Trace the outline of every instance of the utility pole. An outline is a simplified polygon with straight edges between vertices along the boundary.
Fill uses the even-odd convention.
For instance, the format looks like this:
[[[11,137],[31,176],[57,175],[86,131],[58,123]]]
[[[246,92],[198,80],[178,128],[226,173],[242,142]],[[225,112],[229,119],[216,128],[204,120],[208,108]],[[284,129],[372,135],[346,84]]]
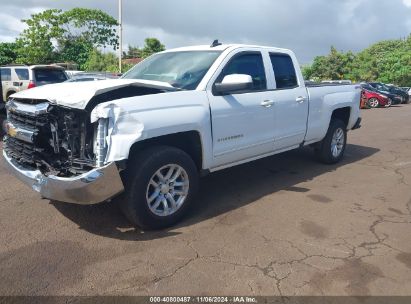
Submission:
[[[118,0],[118,7],[119,13],[118,11],[119,19],[118,21],[119,25],[118,29],[119,41],[119,72],[122,73],[122,45],[123,41],[122,36],[122,0]]]

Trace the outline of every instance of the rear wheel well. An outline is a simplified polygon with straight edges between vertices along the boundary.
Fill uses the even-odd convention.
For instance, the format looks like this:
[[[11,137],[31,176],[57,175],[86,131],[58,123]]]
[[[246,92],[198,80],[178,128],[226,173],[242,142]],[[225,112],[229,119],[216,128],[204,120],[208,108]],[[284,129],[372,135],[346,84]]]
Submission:
[[[332,115],[331,120],[335,119],[339,119],[340,120],[347,126],[348,126],[351,110],[351,108],[349,107],[343,107],[345,108],[340,108],[333,111]]]
[[[130,154],[129,159],[138,154],[138,152],[144,150],[149,147],[157,145],[164,145],[174,147],[179,149],[187,153],[191,157],[195,164],[198,170],[202,170],[202,147],[200,135],[197,131],[190,131],[184,132],[171,134],[148,139],[133,144],[130,150]]]

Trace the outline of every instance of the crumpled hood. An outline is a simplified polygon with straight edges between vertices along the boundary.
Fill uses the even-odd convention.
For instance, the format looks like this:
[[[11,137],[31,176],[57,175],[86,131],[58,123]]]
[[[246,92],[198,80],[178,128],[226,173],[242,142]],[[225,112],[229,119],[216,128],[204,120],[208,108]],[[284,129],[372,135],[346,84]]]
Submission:
[[[112,79],[110,80],[80,82],[67,82],[56,84],[51,84],[22,91],[12,95],[13,98],[36,99],[43,99],[48,100],[52,103],[72,108],[83,109],[87,106],[88,102],[95,96],[112,90],[132,85],[133,86],[138,86],[147,87],[170,91],[178,90],[166,82],[151,81],[149,80],[121,79]]]

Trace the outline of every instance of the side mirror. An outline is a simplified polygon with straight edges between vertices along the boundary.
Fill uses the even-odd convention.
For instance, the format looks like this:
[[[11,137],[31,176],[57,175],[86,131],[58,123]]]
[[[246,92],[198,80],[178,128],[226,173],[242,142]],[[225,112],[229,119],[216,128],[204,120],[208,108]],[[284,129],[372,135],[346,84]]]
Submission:
[[[216,83],[214,86],[214,91],[219,95],[228,95],[233,93],[240,92],[246,90],[252,89],[253,85],[253,81],[251,76],[250,75],[242,74],[233,74],[225,76],[221,83]]]

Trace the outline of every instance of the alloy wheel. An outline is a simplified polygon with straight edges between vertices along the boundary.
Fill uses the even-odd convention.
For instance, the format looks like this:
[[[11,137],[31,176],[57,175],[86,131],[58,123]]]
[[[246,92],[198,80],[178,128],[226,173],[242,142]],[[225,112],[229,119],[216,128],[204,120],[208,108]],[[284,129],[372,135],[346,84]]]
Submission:
[[[337,158],[338,157],[339,157],[343,150],[344,146],[345,136],[344,132],[341,128],[337,128],[334,133],[331,142],[331,150],[333,157]]]
[[[187,173],[184,168],[176,164],[169,164],[157,170],[151,178],[147,187],[146,194],[146,201],[151,212],[158,216],[162,216],[162,217],[171,215],[178,211],[185,201],[189,192],[189,178]]]
[[[370,98],[368,102],[370,106],[370,107],[375,108],[377,108],[379,104],[379,103],[378,99],[374,98]]]

